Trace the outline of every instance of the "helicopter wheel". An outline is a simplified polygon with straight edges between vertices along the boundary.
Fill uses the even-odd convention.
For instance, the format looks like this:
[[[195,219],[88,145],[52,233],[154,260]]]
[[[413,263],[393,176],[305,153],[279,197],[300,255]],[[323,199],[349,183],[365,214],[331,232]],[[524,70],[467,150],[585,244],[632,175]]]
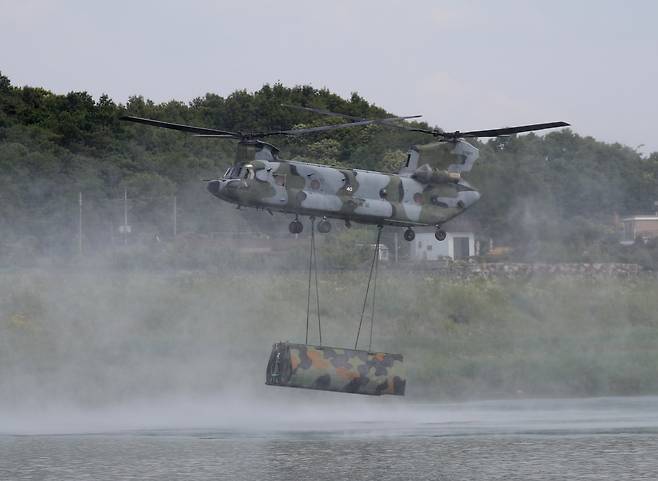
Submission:
[[[298,234],[302,232],[303,230],[303,224],[297,219],[296,219],[289,224],[289,232],[292,234]]]
[[[435,231],[435,237],[438,241],[442,241],[446,239],[447,233],[443,230],[439,228]]]
[[[319,222],[317,227],[319,232],[325,234],[331,231],[331,223],[325,218],[324,218]]]
[[[415,238],[415,233],[411,228],[407,228],[404,233],[404,239],[409,242],[414,240]]]

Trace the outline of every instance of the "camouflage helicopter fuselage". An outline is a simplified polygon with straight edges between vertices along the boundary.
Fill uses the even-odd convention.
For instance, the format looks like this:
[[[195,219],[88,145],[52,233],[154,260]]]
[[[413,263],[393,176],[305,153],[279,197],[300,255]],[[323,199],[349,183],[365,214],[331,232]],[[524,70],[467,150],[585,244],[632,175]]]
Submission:
[[[208,190],[218,198],[238,205],[307,216],[332,218],[368,224],[406,226],[438,226],[463,212],[479,200],[480,194],[461,177],[461,173],[470,170],[478,155],[478,149],[464,141],[459,140],[411,147],[405,165],[398,174],[355,169],[337,168],[305,162],[279,159],[277,148],[260,141],[239,144],[237,161],[222,178],[208,182]]]
[[[191,133],[197,136],[239,140],[236,161],[223,177],[209,182],[207,188],[216,197],[238,205],[288,213],[296,216],[289,226],[290,233],[300,233],[303,228],[298,215],[322,218],[317,227],[320,232],[328,232],[331,226],[327,218],[344,219],[348,228],[351,221],[369,224],[407,226],[404,236],[407,241],[414,240],[413,226],[437,226],[435,235],[438,240],[446,239],[446,232],[440,228],[442,223],[460,214],[479,200],[480,194],[462,178],[462,173],[470,171],[478,155],[478,150],[463,139],[468,138],[494,137],[567,126],[564,121],[464,132],[443,132],[439,130],[397,125],[391,123],[419,116],[395,117],[369,120],[310,107],[285,105],[301,110],[351,119],[348,123],[326,125],[315,127],[259,132],[239,132],[180,124],[132,116],[121,116],[121,120]],[[406,163],[397,174],[354,169],[344,169],[298,161],[279,159],[277,148],[258,139],[276,135],[300,135],[375,124],[387,125],[405,130],[430,134],[439,141],[414,147],[409,150]]]

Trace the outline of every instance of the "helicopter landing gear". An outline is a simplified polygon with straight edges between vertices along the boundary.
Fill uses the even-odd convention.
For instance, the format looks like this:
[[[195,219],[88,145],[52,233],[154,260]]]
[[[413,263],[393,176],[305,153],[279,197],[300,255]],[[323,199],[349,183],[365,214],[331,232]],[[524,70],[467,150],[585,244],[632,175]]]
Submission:
[[[442,241],[446,239],[447,233],[439,227],[437,227],[437,229],[435,232],[435,237],[438,241]]]
[[[296,219],[292,221],[289,225],[289,232],[292,234],[298,234],[302,232],[303,230],[303,225],[301,221],[299,221],[296,217]]]
[[[325,218],[327,217],[323,217],[321,221],[318,224],[317,228],[319,232],[325,234],[331,231],[331,225],[330,222]]]
[[[414,240],[415,238],[415,233],[411,228],[407,228],[404,233],[404,238],[405,240],[410,242]]]

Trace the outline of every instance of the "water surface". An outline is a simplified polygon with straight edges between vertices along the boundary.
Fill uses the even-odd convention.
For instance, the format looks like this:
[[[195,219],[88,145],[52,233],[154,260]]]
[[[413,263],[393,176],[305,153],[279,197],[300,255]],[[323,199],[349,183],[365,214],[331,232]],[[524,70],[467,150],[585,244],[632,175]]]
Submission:
[[[416,404],[377,402],[346,406],[340,403],[312,406],[269,405],[224,407],[223,416],[212,419],[210,406],[199,405],[196,413],[200,418],[171,418],[170,428],[162,417],[167,409],[142,417],[130,430],[115,419],[116,428],[86,433],[82,429],[84,418],[78,418],[68,434],[54,423],[43,422],[46,433],[38,434],[33,423],[21,433],[16,420],[13,426],[14,433],[8,432],[8,418],[0,418],[0,479],[87,480],[142,479],[172,480],[263,479],[281,480],[300,479],[334,480],[343,479],[389,480],[406,479],[449,480],[658,479],[658,397],[577,400],[505,401],[453,404]],[[208,418],[208,427],[199,425],[201,418]],[[106,415],[117,416],[118,411]]]

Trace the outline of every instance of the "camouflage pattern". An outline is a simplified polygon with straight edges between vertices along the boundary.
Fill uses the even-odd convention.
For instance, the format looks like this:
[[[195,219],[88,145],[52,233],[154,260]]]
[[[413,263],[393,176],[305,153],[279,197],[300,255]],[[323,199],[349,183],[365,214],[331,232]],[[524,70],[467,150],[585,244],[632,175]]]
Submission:
[[[407,161],[397,175],[356,169],[340,169],[305,162],[281,160],[275,147],[262,141],[241,142],[238,147],[237,161],[222,178],[208,182],[208,190],[218,198],[240,205],[302,215],[308,215],[356,221],[367,224],[404,226],[439,225],[459,214],[479,200],[480,194],[461,177],[461,173],[469,171],[478,156],[478,150],[463,140],[411,147]]]
[[[338,348],[281,342],[274,344],[266,372],[266,385],[272,385],[371,395],[404,395],[405,391],[406,378],[402,355]]]
[[[398,126],[408,130],[430,134],[442,141],[411,147],[405,165],[396,175],[355,169],[339,169],[303,162],[280,160],[277,147],[257,139],[277,135],[298,135],[375,124],[386,124],[392,121],[415,118],[419,116],[395,117],[369,120],[309,107],[285,105],[294,108],[327,115],[349,118],[351,122],[306,128],[265,132],[241,132],[199,127],[131,116],[121,116],[120,120],[192,133],[198,136],[239,140],[235,164],[219,179],[208,182],[207,188],[216,197],[239,205],[301,215],[329,217],[358,222],[382,226],[387,224],[409,227],[427,225],[437,226],[461,213],[479,200],[480,194],[462,178],[462,173],[470,171],[478,157],[478,150],[462,139],[467,138],[490,137],[568,126],[566,122],[554,122],[467,132],[446,132]],[[289,225],[290,232],[299,233],[302,225],[297,219]],[[331,225],[324,221],[317,226],[320,231],[328,232]],[[414,238],[413,230],[409,229],[405,233],[405,239],[410,240]],[[437,239],[445,238],[445,232],[437,228]]]

